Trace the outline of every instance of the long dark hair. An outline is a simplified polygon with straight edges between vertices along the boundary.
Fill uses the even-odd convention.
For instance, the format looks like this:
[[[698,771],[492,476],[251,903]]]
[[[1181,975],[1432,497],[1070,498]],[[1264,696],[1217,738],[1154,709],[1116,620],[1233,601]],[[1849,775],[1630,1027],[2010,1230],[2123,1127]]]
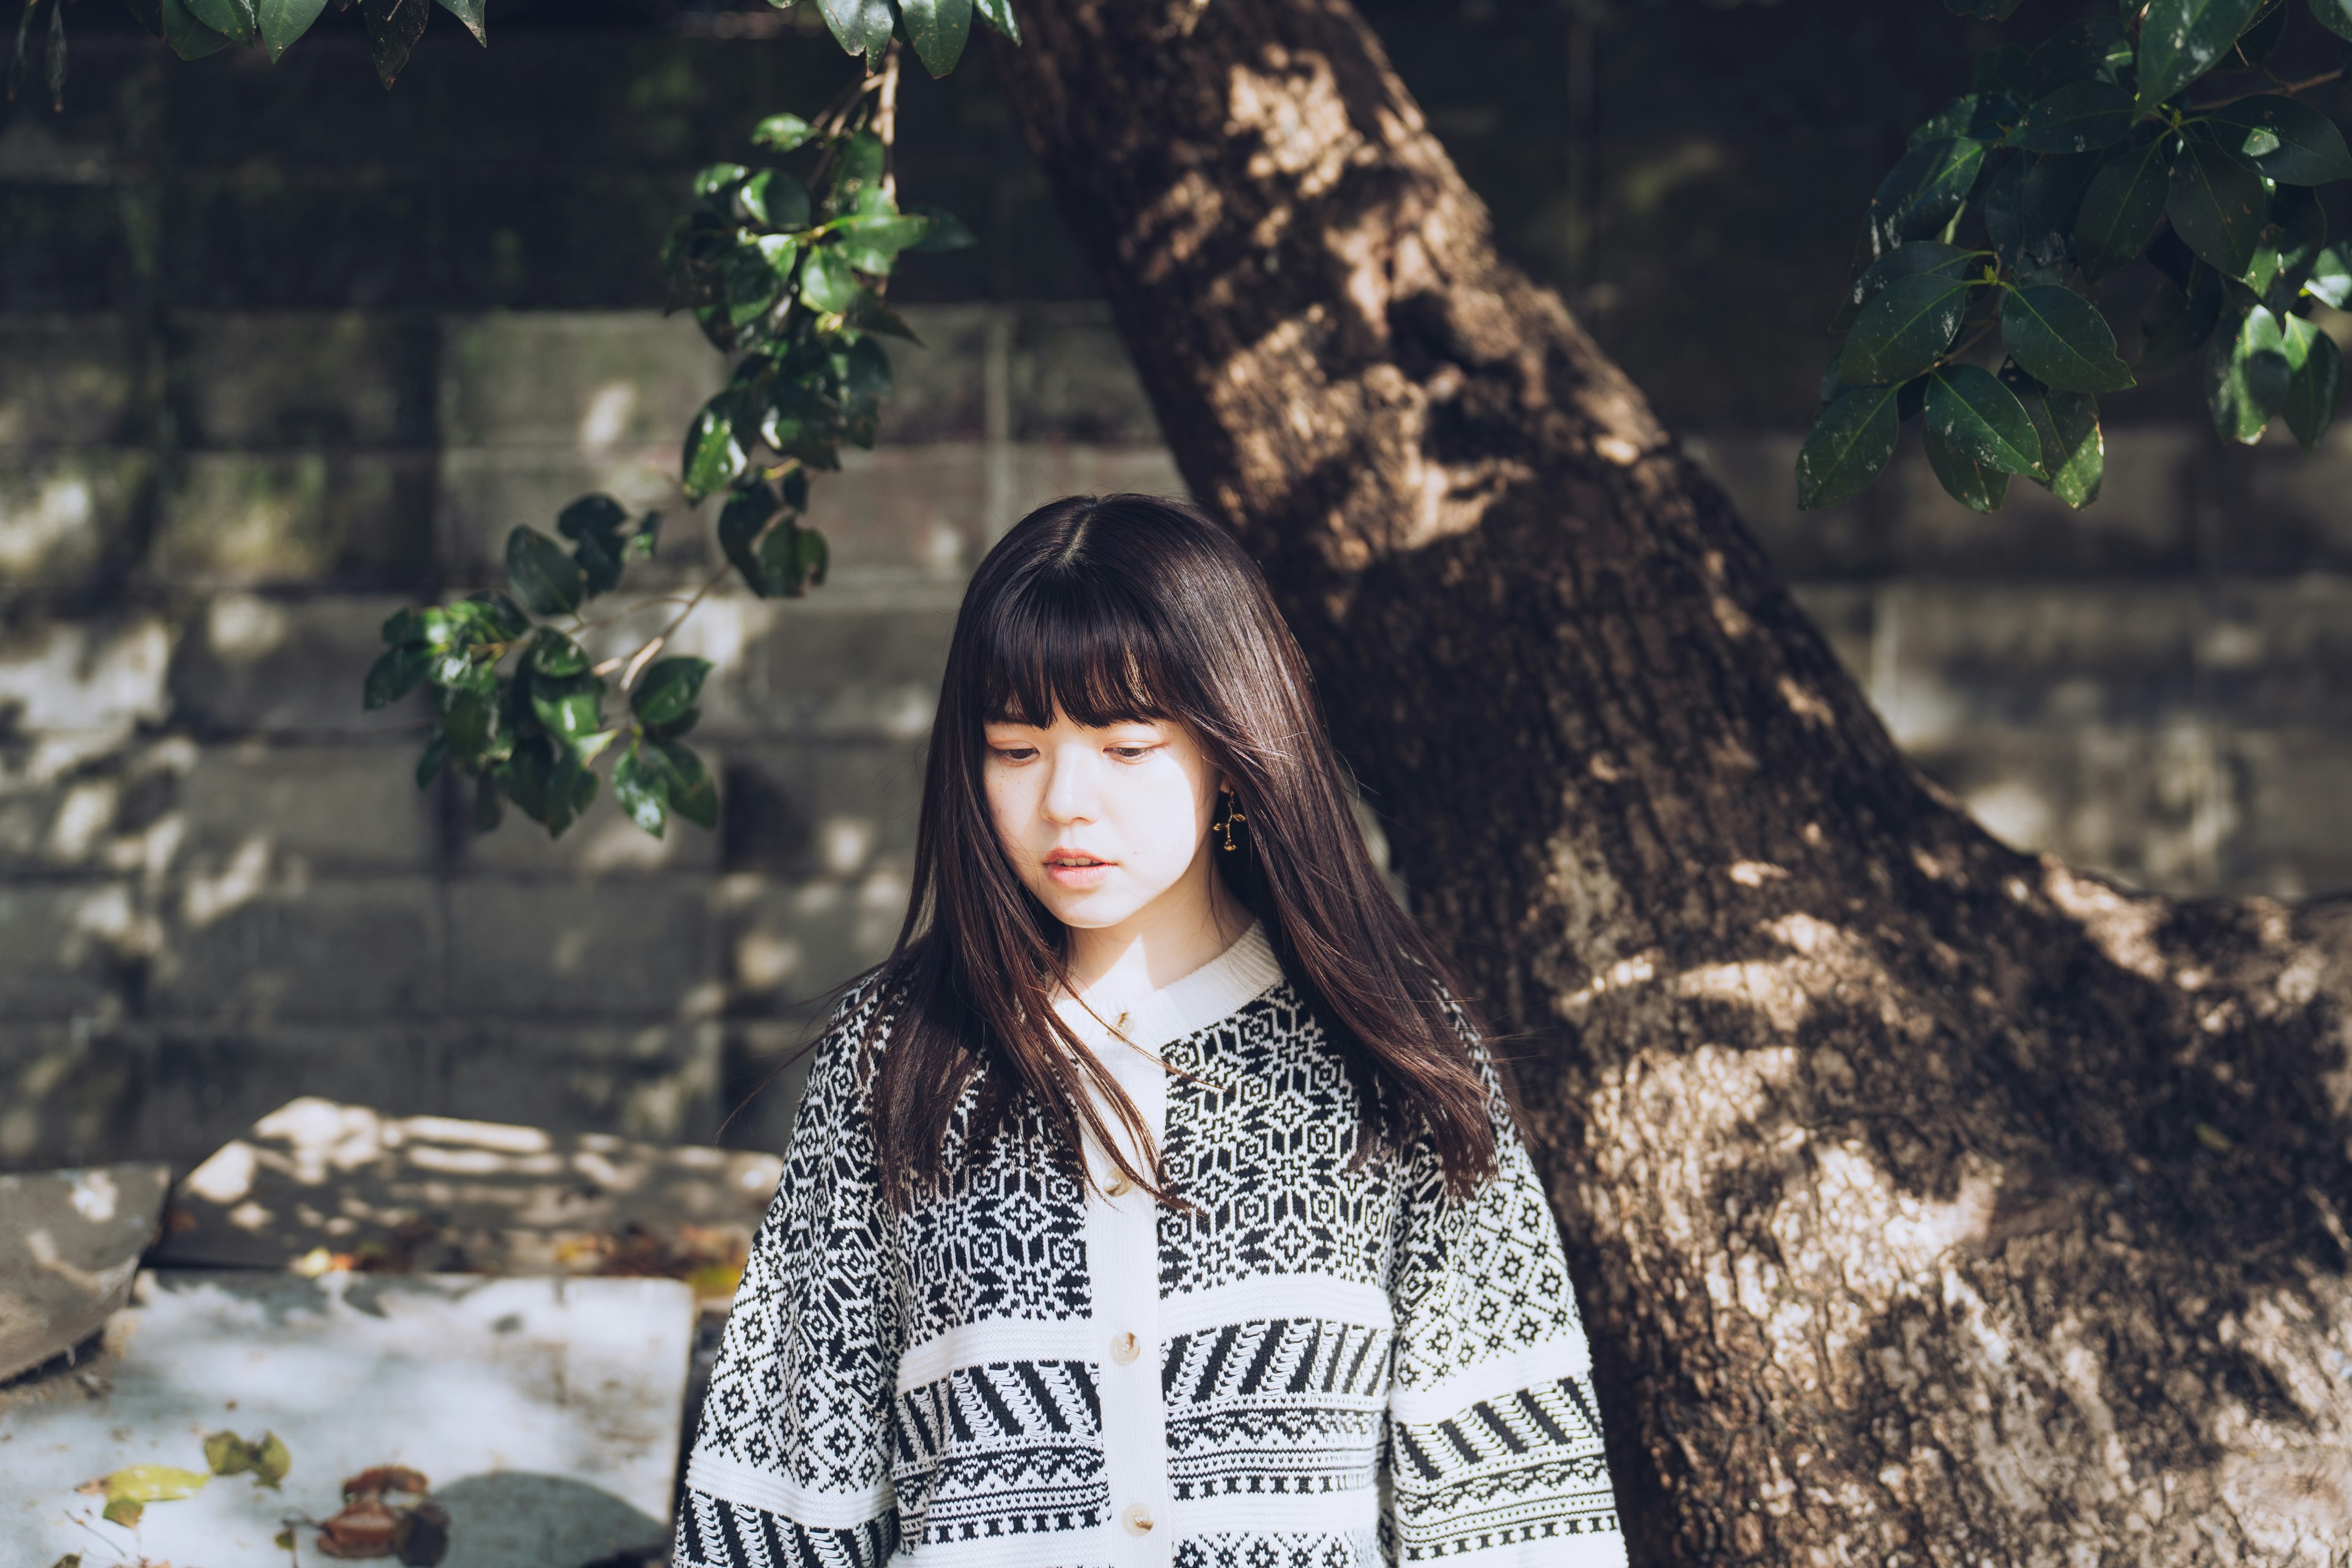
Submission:
[[[1071,1157],[1091,1137],[1130,1182],[1161,1195],[1158,1169],[1137,1170],[1125,1151],[1153,1148],[1136,1107],[1050,1005],[1067,979],[1063,928],[1021,882],[1000,845],[984,796],[984,725],[994,721],[1049,725],[1056,712],[1090,728],[1139,719],[1181,721],[1231,784],[1244,817],[1243,851],[1214,858],[1228,889],[1259,919],[1284,972],[1345,1056],[1362,1111],[1358,1158],[1426,1130],[1453,1190],[1470,1191],[1496,1169],[1486,1090],[1447,1002],[1458,994],[1429,943],[1391,898],[1366,850],[1299,652],[1254,561],[1198,508],[1166,499],[1123,494],[1061,499],[1028,514],[990,551],[971,579],[957,619],[929,752],[908,915],[882,975],[891,1017],[875,1092],[876,1135],[885,1189],[899,1206],[942,1178],[957,1106],[977,1076],[982,1086],[967,1150],[1001,1131],[1018,1097],[1034,1104]],[[1091,1085],[1129,1135],[1114,1139],[1087,1089]]]

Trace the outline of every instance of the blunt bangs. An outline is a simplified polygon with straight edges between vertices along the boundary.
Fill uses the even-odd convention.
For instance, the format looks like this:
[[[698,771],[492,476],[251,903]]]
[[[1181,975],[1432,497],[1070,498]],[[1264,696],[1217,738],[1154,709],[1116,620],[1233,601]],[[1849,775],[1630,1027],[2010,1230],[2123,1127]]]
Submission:
[[[983,721],[1047,727],[1058,712],[1079,725],[1098,729],[1120,722],[1182,717],[1171,677],[1173,663],[1160,620],[1124,591],[1125,584],[1066,561],[1057,561],[1004,594],[975,629],[971,671]]]

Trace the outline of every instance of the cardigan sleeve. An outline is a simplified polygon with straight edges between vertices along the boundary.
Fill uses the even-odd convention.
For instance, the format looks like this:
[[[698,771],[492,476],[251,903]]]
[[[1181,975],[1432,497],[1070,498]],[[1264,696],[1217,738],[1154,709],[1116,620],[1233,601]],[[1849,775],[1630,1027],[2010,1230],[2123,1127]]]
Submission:
[[[888,1233],[880,1194],[868,1098],[873,1054],[862,1045],[878,1006],[874,982],[845,998],[819,1047],[792,1128],[782,1182],[756,1237],[724,1330],[688,1465],[672,1560],[677,1568],[758,1568],[786,1563],[825,1568],[877,1568],[898,1546],[898,1518],[890,1482],[891,1413],[903,1315],[884,1257]]]
[[[1590,1380],[1591,1363],[1555,1220],[1484,1047],[1474,1043],[1496,1134],[1498,1172],[1465,1200],[1445,1194],[1442,1169],[1424,1138],[1410,1163],[1400,1247],[1391,1289],[1398,1335],[1386,1432],[1388,1496],[1383,1524],[1384,1547],[1399,1564],[1442,1561],[1475,1568],[1623,1568],[1626,1559]]]

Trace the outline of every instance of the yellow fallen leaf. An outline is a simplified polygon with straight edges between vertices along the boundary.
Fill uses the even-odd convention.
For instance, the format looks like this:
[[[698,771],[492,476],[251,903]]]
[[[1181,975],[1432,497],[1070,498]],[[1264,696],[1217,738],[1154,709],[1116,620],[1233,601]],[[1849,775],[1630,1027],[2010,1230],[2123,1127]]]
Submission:
[[[128,1467],[111,1473],[90,1485],[110,1500],[142,1503],[183,1500],[204,1489],[210,1479],[209,1475],[168,1466],[149,1464]]]

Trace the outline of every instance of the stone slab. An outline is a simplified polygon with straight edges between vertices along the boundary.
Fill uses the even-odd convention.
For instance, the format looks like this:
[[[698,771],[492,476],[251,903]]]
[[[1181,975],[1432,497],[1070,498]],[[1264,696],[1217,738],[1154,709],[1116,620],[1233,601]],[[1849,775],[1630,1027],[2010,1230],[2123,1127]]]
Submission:
[[[339,1507],[341,1479],[373,1466],[401,1464],[423,1471],[452,1524],[445,1568],[565,1568],[667,1542],[695,1306],[684,1283],[660,1279],[558,1279],[159,1270],[142,1273],[102,1352],[73,1372],[0,1394],[0,1530],[12,1563],[44,1564],[104,1540],[127,1560],[229,1565],[280,1561],[271,1542],[289,1513],[324,1520]],[[220,1430],[278,1436],[293,1461],[279,1491],[264,1490],[242,1476],[219,1478],[188,1500],[150,1505],[136,1533],[98,1519],[101,1499],[77,1492],[79,1484],[135,1463],[203,1468],[202,1435]],[[316,1560],[314,1530],[299,1529],[305,1557]]]
[[[673,1244],[688,1226],[737,1248],[747,1247],[782,1173],[776,1156],[695,1146],[666,1147],[600,1133],[560,1133],[530,1126],[432,1116],[390,1117],[368,1107],[303,1097],[279,1107],[217,1150],[177,1185],[154,1261],[163,1267],[291,1268],[321,1250],[373,1267],[507,1276],[593,1275],[605,1266],[612,1240],[633,1227]]]
[[[156,1234],[170,1173],[166,1164],[144,1163],[0,1176],[0,1383],[69,1351],[100,1330],[128,1296],[141,1256]]]

